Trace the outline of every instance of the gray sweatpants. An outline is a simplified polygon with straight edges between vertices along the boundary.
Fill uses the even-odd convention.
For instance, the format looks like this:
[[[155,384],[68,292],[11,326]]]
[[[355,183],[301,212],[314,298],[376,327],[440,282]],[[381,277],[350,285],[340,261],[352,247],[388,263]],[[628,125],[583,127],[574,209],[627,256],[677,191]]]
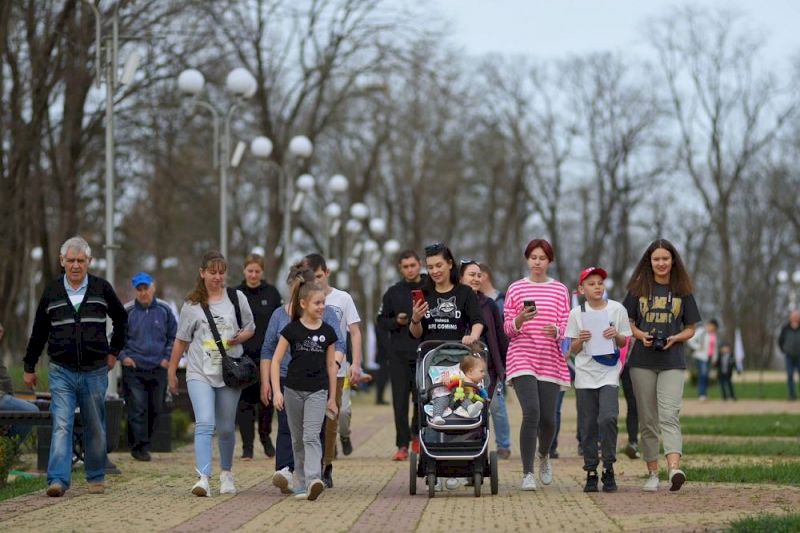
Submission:
[[[557,401],[560,389],[559,385],[551,382],[541,381],[531,375],[523,375],[512,379],[513,386],[519,400],[523,415],[520,431],[520,452],[523,465],[523,474],[533,473],[534,456],[537,445],[537,437],[540,455],[547,455],[555,435]]]
[[[578,420],[580,431],[584,462],[584,470],[588,472],[597,470],[598,464],[597,440],[601,438],[601,447],[602,459],[604,468],[611,468],[616,460],[616,446],[618,431],[617,423],[619,410],[618,387],[608,385],[595,389],[575,389],[578,400]]]
[[[285,387],[284,392],[284,404],[286,412],[287,420],[291,435],[294,460],[293,482],[295,489],[305,489],[308,482],[321,479],[322,444],[320,440],[320,433],[325,416],[328,393],[327,389],[313,392],[295,390]]]
[[[659,454],[659,434],[662,439],[665,454],[675,453],[682,454],[682,439],[679,416],[681,407],[684,384],[684,369],[658,370],[639,368],[630,368],[630,374],[634,390],[639,417],[641,438],[640,442],[644,461],[657,461]]]

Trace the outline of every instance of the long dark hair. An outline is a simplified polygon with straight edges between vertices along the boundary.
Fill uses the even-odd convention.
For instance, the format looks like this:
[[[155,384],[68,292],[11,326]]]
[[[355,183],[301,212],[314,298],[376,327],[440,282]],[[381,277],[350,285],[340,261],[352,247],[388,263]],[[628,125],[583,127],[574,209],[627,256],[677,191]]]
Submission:
[[[460,282],[459,275],[455,260],[451,250],[443,243],[438,242],[425,247],[425,259],[439,255],[446,261],[449,261],[451,266],[449,276],[450,281],[454,286],[458,286]],[[435,284],[431,277],[427,276],[424,282],[423,289],[424,293],[429,293],[434,292]]]
[[[627,291],[636,297],[647,296],[652,294],[656,284],[651,262],[651,256],[656,249],[666,249],[672,256],[672,265],[669,284],[670,290],[675,296],[685,296],[693,293],[693,287],[690,277],[680,256],[673,244],[665,239],[657,239],[648,246],[635,268],[627,285]]]
[[[227,271],[227,263],[223,255],[219,251],[213,250],[205,253],[202,258],[200,266],[200,270],[206,270],[215,267],[223,272]],[[199,271],[196,278],[196,284],[192,291],[187,294],[186,299],[189,303],[193,304],[208,305],[208,293],[204,281]]]

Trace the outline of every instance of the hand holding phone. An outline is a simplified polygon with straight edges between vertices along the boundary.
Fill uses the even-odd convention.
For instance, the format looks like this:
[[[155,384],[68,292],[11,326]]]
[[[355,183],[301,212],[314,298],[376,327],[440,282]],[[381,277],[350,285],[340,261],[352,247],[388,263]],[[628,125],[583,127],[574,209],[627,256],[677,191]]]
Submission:
[[[420,289],[412,289],[411,293],[412,297],[412,302],[415,306],[425,301],[424,292]]]
[[[526,311],[536,312],[536,304],[535,300],[524,300],[523,302],[524,306],[526,309]]]

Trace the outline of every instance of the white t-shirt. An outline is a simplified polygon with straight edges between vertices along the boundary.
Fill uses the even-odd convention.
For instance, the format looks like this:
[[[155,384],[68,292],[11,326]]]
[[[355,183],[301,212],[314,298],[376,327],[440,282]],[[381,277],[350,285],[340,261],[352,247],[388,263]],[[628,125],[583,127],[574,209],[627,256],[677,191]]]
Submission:
[[[575,378],[574,385],[576,389],[595,389],[607,385],[618,386],[621,369],[620,360],[613,366],[605,365],[594,360],[586,351],[585,347],[575,356]],[[626,309],[620,303],[609,299],[605,308],[600,310],[595,310],[587,303],[585,307],[587,313],[605,311],[620,334],[629,337],[632,333]],[[576,306],[570,312],[565,336],[574,339],[578,338],[581,330],[583,329],[581,317],[582,310],[580,306]]]
[[[203,381],[213,387],[221,387],[225,386],[222,376],[221,363],[221,355],[216,345],[203,310],[199,304],[191,304],[187,302],[183,306],[180,313],[176,335],[177,339],[190,343],[186,353],[187,369],[186,379]],[[221,301],[210,303],[209,307],[227,355],[237,359],[243,355],[243,345],[228,346],[227,341],[235,335],[239,328],[237,324],[234,308],[226,293]],[[254,318],[247,299],[242,292],[237,290],[242,321],[242,330],[255,330]]]
[[[335,288],[331,288],[331,292],[326,295],[325,305],[333,310],[337,317],[340,325],[339,329],[343,339],[345,339],[351,325],[360,322],[360,318],[352,297],[346,292]],[[337,374],[337,377],[345,377],[348,365],[343,363]]]

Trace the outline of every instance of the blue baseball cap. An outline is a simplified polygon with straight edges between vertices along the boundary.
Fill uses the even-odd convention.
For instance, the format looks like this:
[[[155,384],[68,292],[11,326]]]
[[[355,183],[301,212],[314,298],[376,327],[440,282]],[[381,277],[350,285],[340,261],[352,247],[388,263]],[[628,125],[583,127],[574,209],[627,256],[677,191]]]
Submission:
[[[135,288],[143,284],[149,287],[153,282],[152,276],[145,272],[139,272],[133,276],[132,281],[132,286]]]

